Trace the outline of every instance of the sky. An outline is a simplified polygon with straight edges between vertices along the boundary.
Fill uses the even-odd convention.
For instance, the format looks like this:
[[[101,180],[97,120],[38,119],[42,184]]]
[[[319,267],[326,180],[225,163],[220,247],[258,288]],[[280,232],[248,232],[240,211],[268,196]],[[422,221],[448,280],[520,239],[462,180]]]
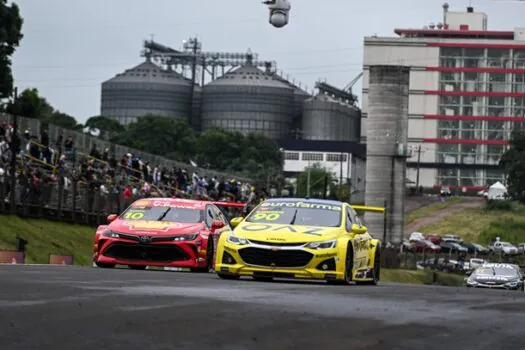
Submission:
[[[356,77],[362,70],[363,39],[366,35],[394,36],[393,28],[419,28],[432,22],[436,23],[442,20],[442,0],[291,0],[292,8],[289,26],[278,29],[268,24],[268,9],[258,0],[151,0],[147,2],[136,0],[44,0],[16,0],[24,20],[24,37],[13,59],[13,71],[19,91],[34,86],[56,109],[73,116],[82,124],[89,117],[100,114],[100,83],[144,61],[140,54],[143,41],[154,35],[154,41],[180,50],[183,40],[196,36],[203,42],[203,51],[246,52],[248,48],[259,55],[259,59],[276,61],[278,69],[311,89],[319,78],[342,88]],[[509,30],[524,26],[525,1],[471,0],[475,10],[487,13],[489,30]],[[448,0],[450,11],[464,11],[469,4],[469,0]],[[354,94],[360,96],[361,82],[354,85]]]

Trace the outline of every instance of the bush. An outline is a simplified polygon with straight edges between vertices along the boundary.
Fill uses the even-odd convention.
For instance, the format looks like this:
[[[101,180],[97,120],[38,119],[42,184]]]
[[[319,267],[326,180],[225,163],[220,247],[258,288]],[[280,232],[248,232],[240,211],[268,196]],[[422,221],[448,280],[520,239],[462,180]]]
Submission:
[[[481,232],[479,239],[479,243],[486,244],[496,237],[500,237],[500,240],[509,242],[514,243],[519,243],[525,241],[525,220],[517,220],[513,218],[509,217],[502,217],[496,221],[491,223],[488,228]]]
[[[513,202],[509,200],[488,200],[484,207],[485,210],[489,210],[508,211],[512,211],[513,209]]]

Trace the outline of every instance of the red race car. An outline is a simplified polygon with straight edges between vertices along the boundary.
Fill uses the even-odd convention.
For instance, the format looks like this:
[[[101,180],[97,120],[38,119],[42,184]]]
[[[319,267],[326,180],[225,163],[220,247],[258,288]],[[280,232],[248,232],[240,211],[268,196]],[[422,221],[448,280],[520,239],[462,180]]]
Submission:
[[[216,243],[221,232],[231,229],[228,220],[220,208],[235,208],[241,210],[245,207],[245,203],[229,202],[216,202],[171,198],[150,198],[137,200],[119,216],[113,214],[108,216],[109,225],[101,225],[97,229],[94,241],[93,254],[93,262],[100,268],[112,268],[116,265],[127,265],[132,269],[144,269],[149,266],[189,268],[193,271],[207,272],[213,268]]]

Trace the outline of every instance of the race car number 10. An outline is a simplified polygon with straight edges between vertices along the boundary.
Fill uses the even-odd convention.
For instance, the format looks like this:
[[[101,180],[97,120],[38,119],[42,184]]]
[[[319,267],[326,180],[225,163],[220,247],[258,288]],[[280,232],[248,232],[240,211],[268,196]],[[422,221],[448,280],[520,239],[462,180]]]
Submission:
[[[127,219],[139,220],[143,218],[144,217],[144,213],[142,212],[127,212],[126,214],[125,212],[124,218]]]
[[[254,214],[253,219],[255,221],[263,220],[272,221],[277,220],[281,215],[280,213],[270,212],[261,212],[263,213],[258,213]]]

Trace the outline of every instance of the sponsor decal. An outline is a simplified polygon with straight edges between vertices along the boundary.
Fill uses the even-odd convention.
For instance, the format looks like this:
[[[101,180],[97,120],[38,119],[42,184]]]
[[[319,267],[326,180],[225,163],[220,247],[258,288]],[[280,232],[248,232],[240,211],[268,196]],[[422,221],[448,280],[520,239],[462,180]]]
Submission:
[[[476,277],[477,280],[481,280],[486,281],[490,280],[499,281],[507,281],[508,279],[508,278],[504,276],[494,275],[493,276],[489,275],[482,275]]]
[[[338,255],[335,253],[332,253],[328,254],[321,254],[315,256],[318,258],[328,258],[335,257]]]
[[[322,203],[308,202],[308,203],[300,201],[296,202],[288,202],[285,201],[281,202],[266,202],[261,204],[261,208],[276,208],[280,207],[297,208],[302,208],[319,209],[323,210],[342,211],[342,207],[337,205],[333,205]]]
[[[511,264],[499,263],[486,263],[481,267],[486,268],[501,268],[505,269],[506,268],[511,269],[515,269],[515,266]]]
[[[139,221],[137,222],[124,222],[123,225],[128,227],[131,230],[136,231],[151,230],[162,231],[166,232],[173,228],[178,228],[182,226],[181,224],[177,223],[157,221]]]
[[[250,221],[259,221],[263,220],[268,221],[273,221],[278,220],[281,216],[285,214],[285,212],[283,211],[271,211],[263,210],[263,211],[256,213],[252,216],[250,217]],[[266,209],[268,208],[263,208]]]
[[[304,232],[299,232],[294,226],[290,225],[277,226],[270,224],[248,224],[241,227],[240,228],[245,231],[254,232],[264,231],[279,232],[287,231],[291,233],[300,233],[321,236],[324,229],[322,228],[307,228]]]

